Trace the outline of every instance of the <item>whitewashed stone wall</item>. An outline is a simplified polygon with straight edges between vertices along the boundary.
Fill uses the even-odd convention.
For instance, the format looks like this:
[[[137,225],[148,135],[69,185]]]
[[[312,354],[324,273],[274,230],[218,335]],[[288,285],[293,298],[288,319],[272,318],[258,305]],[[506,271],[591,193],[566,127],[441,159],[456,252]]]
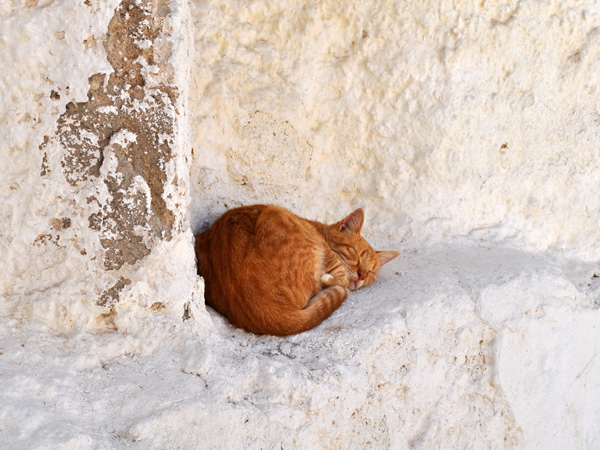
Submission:
[[[3,200],[0,206],[0,249],[4,262],[0,280],[1,308],[15,316],[37,318],[58,329],[118,330],[118,312],[136,314],[168,308],[181,314],[194,295],[201,297],[201,290],[195,275],[191,232],[185,215],[188,198],[187,79],[189,44],[187,3],[157,0],[125,1],[4,2],[0,7],[0,59],[4,66],[0,80],[3,96],[0,118],[2,170],[0,188]]]
[[[600,367],[598,363],[600,170],[600,1],[540,1],[298,2],[143,0],[15,0],[0,3],[0,183],[0,319],[12,327],[0,327],[0,335],[28,337],[27,349],[11,339],[0,342],[0,362],[20,370],[1,372],[0,394],[17,393],[0,404],[0,444],[106,447],[106,442],[143,447],[288,448],[597,448],[600,444]],[[224,209],[251,202],[278,202],[308,217],[332,222],[359,205],[366,208],[368,239],[403,252],[372,286],[351,295],[343,307],[315,331],[284,339],[254,336],[235,329],[202,305],[202,281],[196,276],[192,233],[205,229]],[[67,428],[48,434],[75,396],[78,409]],[[82,330],[97,333],[86,340],[58,338],[35,321],[71,336]],[[72,394],[80,386],[94,390],[93,397]],[[28,358],[28,348],[38,349],[39,358]],[[21,429],[31,416],[38,421]]]
[[[283,202],[301,214],[332,221],[358,205],[366,207],[372,237],[416,246],[460,237],[506,243],[530,250],[559,250],[571,256],[594,260],[600,259],[600,196],[600,109],[599,67],[600,63],[600,3],[596,1],[422,1],[418,2],[318,1],[243,2],[221,0],[197,3],[192,9],[196,23],[192,89],[193,198],[199,230],[229,206],[250,202]]]

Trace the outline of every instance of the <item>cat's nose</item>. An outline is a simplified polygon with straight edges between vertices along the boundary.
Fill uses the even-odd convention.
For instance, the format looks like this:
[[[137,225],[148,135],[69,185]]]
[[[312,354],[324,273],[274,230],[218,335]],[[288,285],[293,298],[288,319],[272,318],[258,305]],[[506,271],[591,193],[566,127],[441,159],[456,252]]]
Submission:
[[[360,272],[357,273],[358,276],[357,281],[361,281],[365,279],[365,274],[364,274]]]

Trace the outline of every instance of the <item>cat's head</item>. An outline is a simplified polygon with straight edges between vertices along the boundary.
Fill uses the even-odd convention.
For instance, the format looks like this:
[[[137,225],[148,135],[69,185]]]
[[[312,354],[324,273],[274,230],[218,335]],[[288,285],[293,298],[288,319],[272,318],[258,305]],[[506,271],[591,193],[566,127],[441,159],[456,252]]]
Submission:
[[[399,253],[395,251],[375,251],[360,234],[364,221],[364,213],[362,209],[357,209],[341,221],[329,226],[327,232],[327,240],[333,251],[337,254],[345,268],[350,279],[349,289],[356,290],[373,282],[382,266],[397,257]]]

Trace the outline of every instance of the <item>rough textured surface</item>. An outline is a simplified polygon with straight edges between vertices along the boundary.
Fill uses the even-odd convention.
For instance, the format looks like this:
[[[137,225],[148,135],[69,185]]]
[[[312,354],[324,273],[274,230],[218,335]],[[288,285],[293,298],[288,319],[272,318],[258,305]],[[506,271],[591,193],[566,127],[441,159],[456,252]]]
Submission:
[[[0,4],[0,97],[0,235],[0,447],[5,448],[217,448],[598,448],[600,415],[599,313],[600,309],[599,180],[600,122],[598,85],[600,4],[594,0],[538,1],[308,2],[267,2],[155,0],[17,0]],[[366,235],[375,245],[403,251],[402,256],[385,267],[376,283],[351,295],[338,311],[314,331],[283,339],[254,336],[231,328],[223,318],[203,306],[201,281],[196,275],[190,227],[200,231],[227,208],[255,201],[281,203],[314,220],[334,220],[358,206],[366,207]]]
[[[197,448],[249,449],[272,448],[374,448],[413,449],[516,448],[539,449],[598,448],[600,441],[597,426],[600,416],[600,365],[597,360],[600,287],[598,266],[555,260],[503,248],[481,247],[437,247],[417,252],[406,252],[383,271],[378,282],[353,294],[334,315],[313,331],[287,338],[258,337],[232,328],[219,316],[211,312],[209,319],[194,311],[196,319],[183,322],[178,317],[142,315],[117,325],[130,333],[54,335],[39,323],[0,318],[0,447],[34,448],[38,446],[90,448]]]
[[[141,3],[139,7],[133,1],[120,3],[109,23],[104,45],[113,72],[109,74],[94,74],[89,79],[88,102],[68,102],[65,112],[58,118],[56,139],[46,139],[41,147],[43,153],[42,172],[45,177],[51,172],[52,158],[48,158],[48,150],[62,155],[60,163],[63,175],[69,184],[77,188],[86,183],[100,191],[106,190],[109,194],[107,200],[91,195],[86,201],[99,211],[89,214],[89,228],[100,233],[100,242],[105,251],[104,266],[106,270],[120,269],[125,263],[134,264],[148,254],[155,239],[170,239],[175,218],[163,197],[167,180],[166,165],[173,158],[174,102],[177,92],[168,76],[172,70],[168,62],[171,52],[164,44],[156,51],[169,9],[167,2]],[[160,83],[153,79],[152,71],[161,73]],[[98,181],[106,186],[97,187]]]
[[[116,306],[123,300],[140,303],[139,290],[155,270],[165,269],[164,288],[150,295],[165,295],[182,314],[182,306],[198,288],[193,269],[193,253],[188,251],[188,270],[167,270],[159,254],[173,252],[191,240],[185,209],[188,200],[187,175],[189,147],[180,144],[186,137],[186,116],[181,93],[188,89],[178,73],[187,69],[180,56],[187,51],[187,35],[173,37],[173,30],[184,31],[187,15],[178,11],[183,4],[159,0],[136,1],[125,0],[118,2],[48,5],[35,2],[3,10],[4,42],[16,42],[3,48],[5,63],[15,62],[15,72],[35,77],[38,70],[44,80],[32,93],[23,87],[22,98],[12,97],[15,110],[3,112],[2,128],[7,137],[2,146],[3,157],[22,161],[4,170],[3,185],[12,194],[3,205],[1,244],[8,261],[8,270],[2,274],[2,294],[10,299],[2,306],[13,308],[13,314],[39,318],[60,329],[87,323],[89,329],[102,328],[114,314]],[[18,43],[19,26],[30,19],[38,29],[25,29],[37,46]],[[13,85],[19,85],[8,71],[2,83],[7,92],[14,92]],[[81,16],[76,26],[69,25],[69,7]],[[57,69],[72,60],[78,62],[67,74]],[[48,318],[48,310],[61,311],[56,317]],[[35,198],[28,209],[19,203]],[[22,60],[18,55],[31,53],[31,60]],[[21,133],[13,133],[15,125],[22,125]],[[55,38],[42,43],[42,34]],[[40,119],[31,119],[36,112]]]
[[[234,0],[199,1],[192,10],[196,21],[192,127],[195,152],[193,198],[198,230],[229,206],[250,202],[283,202],[302,215],[331,220],[359,206],[367,208],[374,237],[414,245],[444,241],[457,236],[507,243],[531,250],[555,250],[592,261],[600,258],[599,210],[600,94],[597,73],[600,56],[600,4],[597,0],[556,2],[492,1],[461,1],[381,2],[361,1],[299,2],[293,1],[261,2],[243,6]],[[269,172],[276,178],[298,164],[309,169],[268,190],[247,190],[247,183],[260,184],[255,174],[270,171],[271,161],[256,153],[244,172],[228,163],[229,152],[243,152],[253,141],[242,129],[257,109],[274,119],[261,123],[255,134],[271,137],[276,123],[287,122],[313,152],[298,152],[298,147],[288,144],[278,159],[286,168]],[[290,153],[295,164],[285,164]],[[286,194],[299,186],[292,197]]]

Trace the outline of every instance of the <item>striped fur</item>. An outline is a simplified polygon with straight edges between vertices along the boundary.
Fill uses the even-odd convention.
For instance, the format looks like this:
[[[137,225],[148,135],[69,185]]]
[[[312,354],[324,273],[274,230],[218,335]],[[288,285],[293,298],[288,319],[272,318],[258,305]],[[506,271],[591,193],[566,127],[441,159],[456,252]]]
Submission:
[[[348,296],[348,290],[357,289],[372,282],[383,264],[397,256],[398,252],[375,252],[360,235],[364,219],[363,210],[357,210],[341,221],[331,225],[303,219],[280,207],[269,205],[254,205],[229,210],[205,232],[196,237],[196,253],[198,261],[198,273],[204,278],[206,302],[229,319],[232,324],[254,333],[284,336],[299,333],[315,327],[332,314]]]

